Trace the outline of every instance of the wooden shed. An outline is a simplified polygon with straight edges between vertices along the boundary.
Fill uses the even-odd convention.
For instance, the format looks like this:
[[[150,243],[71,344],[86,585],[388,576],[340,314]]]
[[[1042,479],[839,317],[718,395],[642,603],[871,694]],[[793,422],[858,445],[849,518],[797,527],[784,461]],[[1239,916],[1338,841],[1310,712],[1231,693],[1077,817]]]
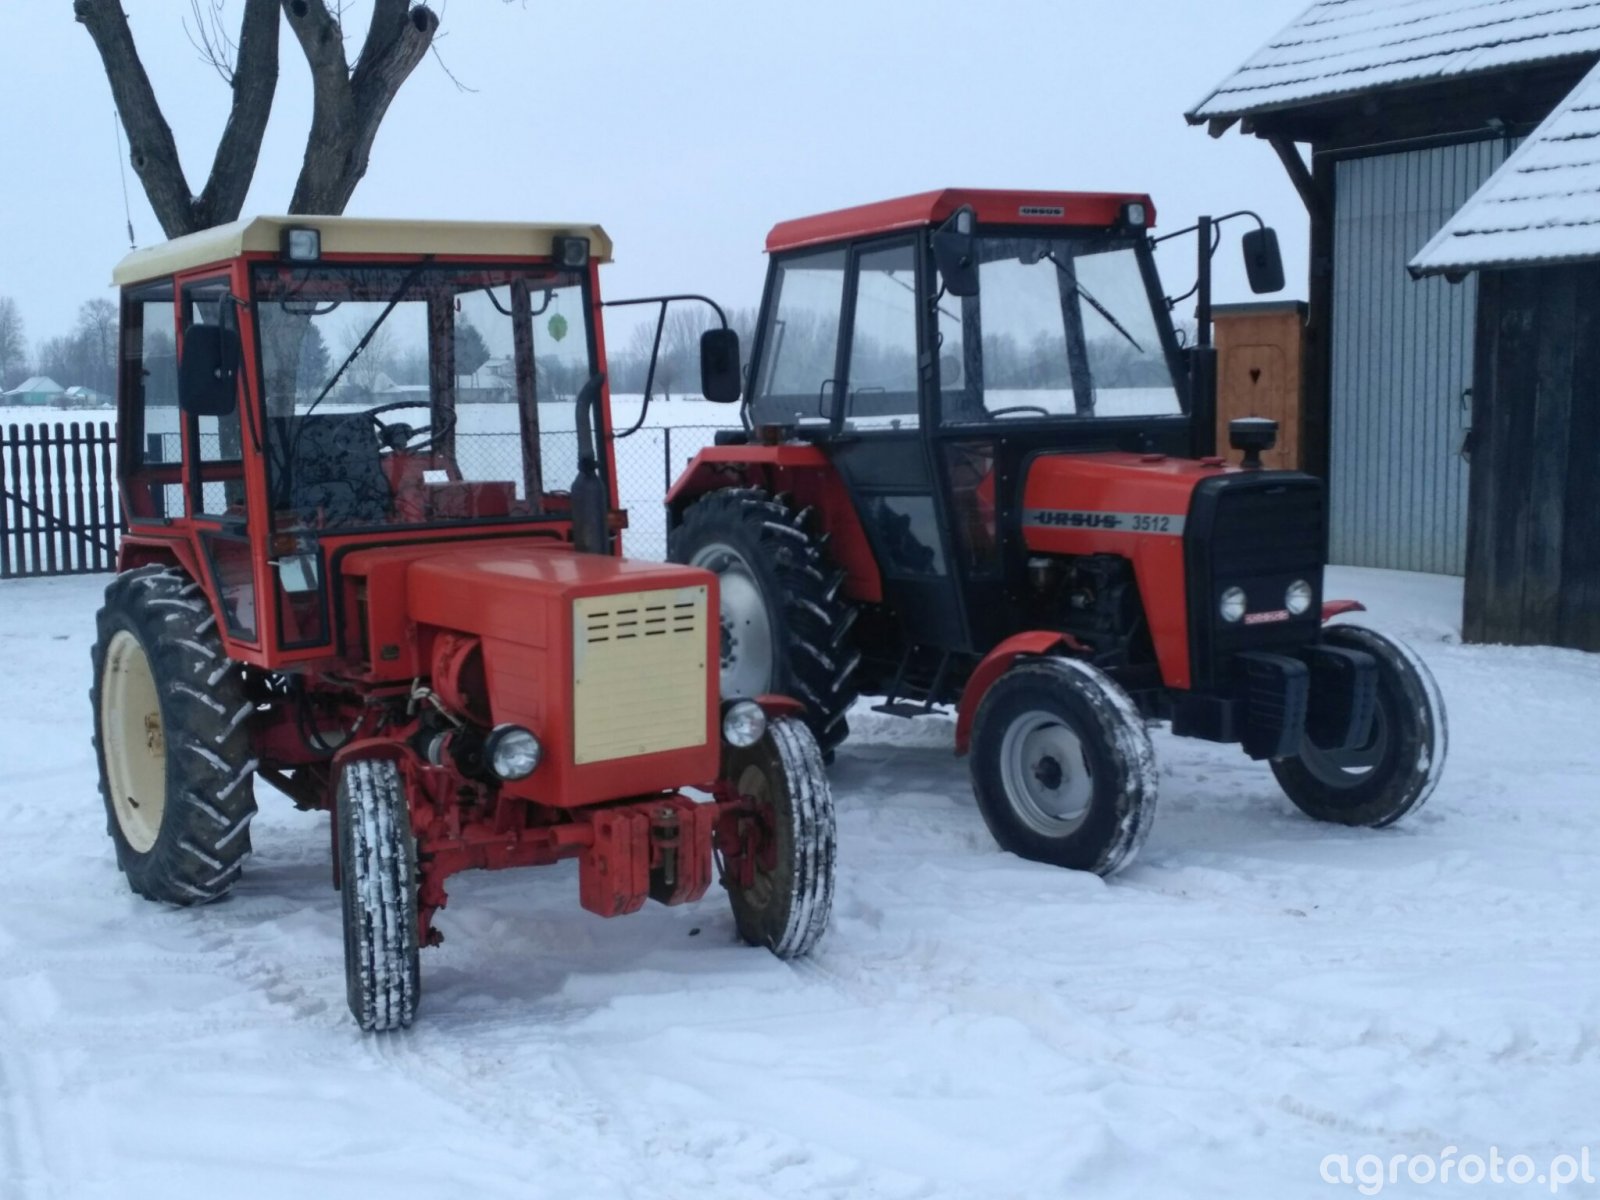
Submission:
[[[1463,632],[1471,641],[1554,644],[1600,652],[1600,147],[1600,71],[1598,66],[1411,262],[1413,274],[1464,281],[1476,272],[1478,295],[1470,452],[1473,468]]]
[[[1574,350],[1569,397],[1557,402],[1527,375],[1528,360],[1547,378],[1564,328],[1587,336],[1582,294],[1598,295],[1588,259],[1553,266],[1464,264],[1412,277],[1411,262],[1512,160],[1524,140],[1557,112],[1600,60],[1600,4],[1592,0],[1317,0],[1187,115],[1218,137],[1235,128],[1270,144],[1306,203],[1311,232],[1299,446],[1302,464],[1330,482],[1330,559],[1340,563],[1467,575],[1467,635],[1481,640],[1540,641],[1600,648],[1579,610],[1594,605],[1582,543],[1593,543],[1596,503],[1578,495],[1593,468],[1554,463],[1581,434],[1596,383],[1591,364]],[[1530,489],[1510,495],[1498,473],[1522,462]],[[1520,347],[1496,332],[1504,322],[1528,325]],[[1527,415],[1528,388],[1538,388],[1548,418]],[[1560,143],[1581,158],[1598,140]],[[1600,208],[1591,197],[1587,220],[1600,223]]]

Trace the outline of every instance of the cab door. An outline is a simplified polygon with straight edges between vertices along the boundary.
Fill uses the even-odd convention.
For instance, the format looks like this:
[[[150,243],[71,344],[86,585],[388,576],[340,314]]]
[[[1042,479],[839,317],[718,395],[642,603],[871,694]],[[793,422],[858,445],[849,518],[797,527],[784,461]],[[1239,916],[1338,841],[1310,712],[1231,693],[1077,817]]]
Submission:
[[[923,382],[926,338],[918,301],[923,270],[918,238],[908,236],[857,244],[851,251],[845,288],[842,335],[832,399],[832,461],[852,494],[884,581],[885,598],[900,620],[910,642],[943,650],[969,650],[969,636],[929,451]]]
[[[233,410],[219,416],[183,415],[184,454],[187,461],[187,509],[224,622],[223,634],[229,641],[256,647],[261,641],[257,556],[251,540],[245,471],[245,432],[239,393],[235,392]],[[179,279],[179,345],[188,330],[197,325],[225,325],[237,330],[237,317],[230,274],[219,274]],[[247,375],[241,363],[240,381]]]

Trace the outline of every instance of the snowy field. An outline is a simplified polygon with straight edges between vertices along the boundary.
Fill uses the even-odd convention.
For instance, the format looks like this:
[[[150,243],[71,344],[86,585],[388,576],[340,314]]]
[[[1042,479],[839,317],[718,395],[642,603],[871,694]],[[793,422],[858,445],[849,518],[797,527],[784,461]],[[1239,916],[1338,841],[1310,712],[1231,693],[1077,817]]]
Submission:
[[[794,967],[734,944],[732,918],[715,893],[696,907],[603,921],[578,909],[574,869],[457,877],[440,923],[449,941],[425,955],[421,1022],[400,1036],[363,1038],[346,1013],[337,899],[328,882],[328,823],[264,794],[254,857],[234,898],[203,910],[165,911],[134,898],[113,865],[88,745],[88,653],[102,578],[0,583],[0,838],[0,1198],[454,1198],[1013,1197],[1270,1198],[1335,1195],[1548,1195],[1551,1184],[1501,1185],[1372,1183],[1372,1156],[1529,1156],[1541,1176],[1564,1154],[1600,1166],[1600,655],[1458,645],[1458,582],[1378,572],[1334,571],[1330,593],[1368,598],[1374,624],[1410,637],[1436,672],[1451,709],[1453,760],[1427,809],[1381,833],[1320,827],[1296,814],[1263,768],[1228,750],[1160,737],[1162,811],[1140,861],[1113,882],[1024,863],[997,851],[983,828],[943,719],[907,726],[868,714],[834,767],[841,822],[837,920],[817,959]],[[1350,1184],[1323,1182],[1327,1155],[1347,1156]]]

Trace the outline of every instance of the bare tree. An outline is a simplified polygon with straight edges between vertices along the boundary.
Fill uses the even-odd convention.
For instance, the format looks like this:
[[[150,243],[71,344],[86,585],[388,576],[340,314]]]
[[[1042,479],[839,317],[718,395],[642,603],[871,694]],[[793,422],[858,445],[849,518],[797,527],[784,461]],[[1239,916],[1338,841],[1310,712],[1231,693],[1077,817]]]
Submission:
[[[130,161],[168,238],[237,219],[253,178],[277,86],[280,18],[288,21],[311,68],[314,110],[302,168],[289,205],[290,213],[341,214],[366,170],[377,131],[398,91],[435,42],[440,20],[430,6],[405,0],[375,0],[358,58],[352,65],[346,57],[343,0],[269,0],[244,0],[238,35],[232,37],[223,15],[224,0],[191,0],[191,39],[231,88],[231,108],[204,187],[196,193],[185,176],[175,140],[139,53],[121,0],[74,0],[73,12],[97,46],[129,142]]]
[[[118,307],[111,301],[102,297],[86,301],[80,307],[75,334],[79,347],[81,383],[103,393],[111,393],[115,390],[119,316]]]
[[[0,295],[0,391],[20,381],[13,378],[23,368],[26,351],[25,331],[20,309],[13,298]]]

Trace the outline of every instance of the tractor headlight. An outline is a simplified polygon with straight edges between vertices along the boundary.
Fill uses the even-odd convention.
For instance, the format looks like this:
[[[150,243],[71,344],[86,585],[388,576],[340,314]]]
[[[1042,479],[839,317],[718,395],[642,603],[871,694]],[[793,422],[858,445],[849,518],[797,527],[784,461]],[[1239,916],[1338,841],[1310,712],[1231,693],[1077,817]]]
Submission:
[[[1241,587],[1231,587],[1222,593],[1219,608],[1220,614],[1225,622],[1237,623],[1246,615],[1248,603],[1246,594]]]
[[[502,780],[520,780],[530,775],[539,765],[542,755],[542,747],[535,735],[529,730],[521,726],[502,724],[494,728],[485,743],[485,758],[494,774]]]
[[[290,261],[299,262],[314,262],[321,258],[320,230],[308,227],[289,227],[282,230],[281,241],[282,256]]]
[[[586,266],[590,256],[590,244],[587,238],[572,236],[557,236],[552,238],[552,257],[558,266],[571,269],[578,269]]]
[[[739,748],[748,748],[759,742],[766,732],[767,724],[766,714],[759,705],[751,701],[743,700],[730,705],[723,716],[723,736],[728,743]]]
[[[1302,616],[1311,608],[1314,598],[1314,591],[1311,584],[1304,580],[1297,580],[1289,585],[1285,597],[1285,606],[1290,613],[1295,616]]]

